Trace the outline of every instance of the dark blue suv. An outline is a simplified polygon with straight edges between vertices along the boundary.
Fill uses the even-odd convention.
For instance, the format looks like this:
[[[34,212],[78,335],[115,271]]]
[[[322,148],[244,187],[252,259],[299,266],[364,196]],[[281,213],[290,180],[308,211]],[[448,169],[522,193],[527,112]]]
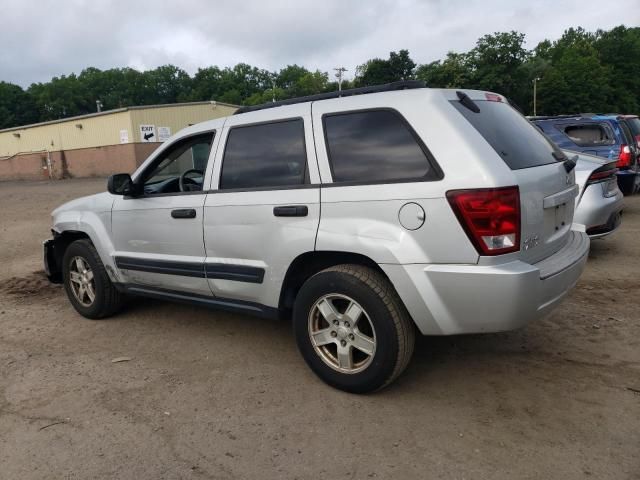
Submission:
[[[563,149],[604,157],[612,161],[616,161],[619,188],[626,195],[634,193],[638,187],[640,180],[640,167],[639,163],[640,149],[635,137],[624,120],[624,116],[613,114],[600,115],[596,114],[581,114],[544,117],[528,117],[539,128],[555,143]]]

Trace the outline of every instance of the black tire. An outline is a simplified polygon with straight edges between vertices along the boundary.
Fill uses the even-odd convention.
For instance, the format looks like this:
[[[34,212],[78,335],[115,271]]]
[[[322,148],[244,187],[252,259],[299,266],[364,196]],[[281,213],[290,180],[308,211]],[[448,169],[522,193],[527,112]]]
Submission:
[[[124,302],[124,296],[114,287],[96,250],[89,239],[81,239],[71,243],[64,253],[62,269],[65,290],[70,301],[74,308],[83,316],[90,319],[101,319],[112,315],[120,309]],[[70,278],[71,264],[77,256],[85,260],[93,273],[94,290],[94,298],[90,305],[83,305],[74,294]]]
[[[338,389],[353,393],[368,393],[382,388],[394,381],[405,369],[412,357],[415,341],[415,326],[392,285],[382,274],[370,268],[359,265],[338,265],[319,272],[305,282],[298,293],[294,304],[293,319],[294,333],[299,350],[309,366],[324,382]],[[310,329],[312,311],[319,300],[333,294],[348,296],[366,311],[366,318],[372,326],[375,333],[375,350],[364,369],[355,373],[343,373],[330,366],[312,343]],[[335,332],[330,332],[333,338]]]
[[[618,177],[618,185],[620,190],[624,196],[628,196],[632,195],[636,193],[637,189],[635,182],[635,176],[628,178],[631,176],[626,176],[624,177]]]

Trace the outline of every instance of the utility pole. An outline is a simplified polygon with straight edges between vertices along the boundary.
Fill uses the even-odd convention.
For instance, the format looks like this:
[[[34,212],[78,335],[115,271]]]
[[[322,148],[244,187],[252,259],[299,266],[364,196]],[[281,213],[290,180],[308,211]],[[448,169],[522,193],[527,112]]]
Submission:
[[[275,80],[274,76],[270,76],[270,79],[272,87],[272,103],[274,103],[276,102],[275,93],[276,84],[275,86]]]
[[[338,81],[339,92],[341,92],[342,88],[341,88],[343,77],[343,73],[349,70],[343,67],[339,67],[334,69],[336,72],[335,76],[337,77]]]
[[[535,77],[533,80],[533,116],[537,116],[537,83],[540,79],[540,77]]]

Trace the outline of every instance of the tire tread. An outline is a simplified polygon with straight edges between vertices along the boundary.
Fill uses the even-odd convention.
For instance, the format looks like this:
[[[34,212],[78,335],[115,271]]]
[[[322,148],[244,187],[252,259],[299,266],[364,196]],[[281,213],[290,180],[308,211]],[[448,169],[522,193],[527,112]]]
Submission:
[[[85,316],[92,319],[101,319],[114,315],[122,306],[125,299],[124,295],[119,291],[115,287],[112,283],[95,247],[89,239],[79,239],[70,244],[67,250],[73,246],[76,245],[86,250],[91,257],[95,266],[94,277],[99,275],[103,278],[101,290],[96,292],[96,296],[101,295],[103,299],[100,308],[97,312],[93,312],[89,315],[80,312]]]
[[[377,390],[382,389],[394,381],[407,367],[413,354],[415,343],[415,325],[392,284],[380,273],[369,267],[356,264],[342,264],[328,268],[318,273],[334,272],[352,276],[356,278],[373,290],[381,299],[389,311],[398,335],[398,353],[393,371],[390,375]]]

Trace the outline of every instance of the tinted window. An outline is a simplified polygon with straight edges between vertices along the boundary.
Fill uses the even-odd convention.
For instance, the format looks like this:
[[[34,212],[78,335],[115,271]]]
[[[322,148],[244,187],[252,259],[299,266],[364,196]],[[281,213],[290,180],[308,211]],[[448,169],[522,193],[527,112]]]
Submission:
[[[572,125],[564,127],[564,132],[569,138],[573,142],[577,145],[582,147],[599,146],[613,145],[615,140],[611,131],[603,125],[599,124],[585,124],[581,125]]]
[[[220,188],[224,189],[268,187],[299,185],[305,183],[306,163],[306,156],[304,138],[304,128],[302,120],[290,120],[280,122],[242,127],[237,127],[230,130],[227,140],[223,161]]]
[[[334,182],[352,181],[375,182],[422,179],[429,180],[439,178],[412,132],[399,114],[389,110],[370,111],[328,115],[324,117],[324,125],[329,156]]]
[[[460,101],[451,101],[452,105],[469,121],[512,170],[527,168],[548,164],[556,162],[554,151],[559,158],[563,156],[560,150],[530,122],[507,103],[492,101],[483,101],[473,100],[481,110],[477,113],[464,106]]]
[[[626,119],[627,124],[635,137],[639,140],[640,140],[640,128],[640,119],[636,118],[628,118],[630,119]]]

